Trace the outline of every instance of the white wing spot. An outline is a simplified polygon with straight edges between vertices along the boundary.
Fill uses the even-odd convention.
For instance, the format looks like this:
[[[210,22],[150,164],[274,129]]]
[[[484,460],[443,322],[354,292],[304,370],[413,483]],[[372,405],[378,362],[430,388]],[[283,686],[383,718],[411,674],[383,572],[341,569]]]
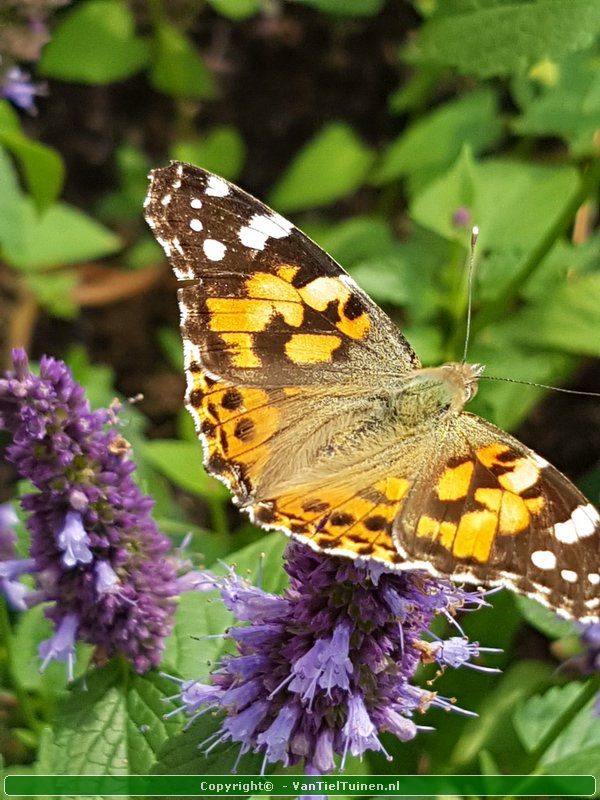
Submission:
[[[183,166],[181,163],[177,165],[176,172],[179,178],[181,178],[183,175]]]
[[[200,209],[202,206],[202,202],[201,200],[197,198],[193,198],[190,203],[191,208],[196,209]]]
[[[577,507],[573,512],[569,520],[554,525],[554,535],[557,540],[565,544],[572,544],[576,542],[580,539],[592,535],[595,531],[600,521],[600,518],[595,508],[590,504],[585,504]]]
[[[169,193],[162,197],[161,204],[164,206],[168,206],[171,201],[171,193],[170,195]]]
[[[203,244],[203,249],[206,256],[209,260],[215,261],[219,261],[223,259],[226,251],[226,246],[220,241],[212,239],[206,239]]]
[[[177,179],[173,181],[172,186],[173,189],[178,189],[181,187],[182,183],[183,182],[179,179]]]
[[[201,221],[200,220],[196,218],[192,218],[189,223],[189,227],[194,231],[198,232],[202,230],[203,229],[203,225]]]
[[[538,550],[531,553],[531,560],[534,565],[540,569],[545,570],[551,570],[555,568],[557,560],[555,555],[552,551],[544,550]]]
[[[600,598],[596,597],[586,601],[584,604],[587,608],[591,610],[599,607],[600,605]]]
[[[179,254],[183,256],[184,255],[184,251],[182,246],[178,237],[174,237],[173,240],[173,245]]]
[[[573,583],[577,582],[578,578],[577,573],[571,570],[563,569],[560,574],[563,579],[569,583]]]
[[[148,207],[151,201],[151,198],[149,193],[145,198],[143,203],[143,207],[146,208]]]
[[[227,183],[222,179],[214,175],[210,175],[209,174],[205,191],[206,195],[217,197],[225,197],[229,195],[230,189]]]
[[[280,239],[288,236],[293,228],[292,224],[279,215],[274,213],[269,216],[262,214],[255,214],[250,220],[248,225],[241,228],[238,235],[241,242],[244,246],[252,249],[263,250],[269,238],[273,238]]]
[[[600,583],[600,574],[596,573],[589,573],[587,576],[588,581],[593,585],[599,585]]]

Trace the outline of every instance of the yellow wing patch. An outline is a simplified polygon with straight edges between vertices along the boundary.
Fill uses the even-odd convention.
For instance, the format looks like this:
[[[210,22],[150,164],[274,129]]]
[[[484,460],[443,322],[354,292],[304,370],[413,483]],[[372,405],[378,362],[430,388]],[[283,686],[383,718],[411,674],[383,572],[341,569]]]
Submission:
[[[488,562],[497,536],[516,536],[528,530],[545,507],[544,496],[535,490],[541,476],[541,469],[530,456],[515,453],[510,446],[498,441],[475,450],[475,457],[447,467],[441,473],[434,490],[441,505],[438,505],[439,517],[423,513],[417,524],[417,536],[428,538],[450,552],[457,559],[466,560],[472,559],[483,564]],[[492,485],[480,485],[483,477]]]

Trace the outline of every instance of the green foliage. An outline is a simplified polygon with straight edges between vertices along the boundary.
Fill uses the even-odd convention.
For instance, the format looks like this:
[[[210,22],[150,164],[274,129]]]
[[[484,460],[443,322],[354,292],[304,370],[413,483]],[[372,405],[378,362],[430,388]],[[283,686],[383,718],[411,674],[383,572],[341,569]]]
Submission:
[[[286,212],[294,212],[315,206],[330,203],[343,197],[355,190],[363,182],[375,156],[370,149],[365,146],[348,125],[336,121],[324,127],[297,155],[272,190],[269,200],[270,204]]]
[[[127,5],[116,0],[88,0],[78,4],[67,13],[59,27],[55,30],[51,41],[45,49],[39,67],[41,74],[61,80],[93,84],[104,84],[124,79],[136,73],[147,64],[149,56],[148,43],[136,35],[134,17]]]
[[[573,53],[562,61],[540,63],[538,70],[532,70],[529,76],[516,79],[514,88],[515,96],[521,107],[521,115],[514,120],[513,127],[518,134],[525,136],[560,136],[568,143],[573,156],[593,156],[596,151],[594,136],[600,124],[600,112],[598,98],[600,91],[600,75],[595,50]]]
[[[189,39],[172,26],[162,21],[155,30],[154,55],[150,67],[150,81],[156,90],[175,97],[206,98],[214,97],[215,85],[211,74]]]
[[[253,16],[259,12],[261,7],[261,0],[208,0],[209,4],[219,13],[234,20],[243,20]]]
[[[421,28],[413,57],[417,63],[428,62],[454,68],[461,73],[483,78],[522,74],[542,59],[550,55],[559,58],[589,46],[600,31],[600,6],[585,0],[518,0],[511,2],[496,0],[496,2],[470,3],[440,3],[438,13],[433,15]]]
[[[175,721],[163,719],[170,706],[163,701],[172,685],[165,679],[153,674],[142,677],[132,676],[118,662],[105,668],[91,673],[73,685],[69,694],[60,703],[54,734],[43,741],[40,751],[38,769],[41,774],[102,774],[111,775],[148,774],[166,740],[179,727]]]
[[[438,108],[423,116],[411,125],[389,145],[375,171],[374,180],[379,185],[403,177],[418,175],[421,180],[428,177],[434,177],[449,168],[464,147],[468,145],[474,153],[482,152],[495,144],[500,138],[502,131],[501,121],[498,115],[497,100],[495,93],[487,87],[465,95]]]
[[[28,138],[23,132],[17,115],[6,101],[0,101],[0,143],[16,160],[21,166],[26,184],[39,211],[43,211],[55,201],[61,189],[64,176],[64,165],[59,153],[55,150],[41,143]]]
[[[75,304],[84,263],[110,258],[124,279],[161,263],[162,256],[140,218],[149,170],[172,159],[193,162],[239,183],[293,220],[351,272],[356,281],[395,319],[426,366],[462,358],[467,308],[467,270],[471,225],[478,225],[469,361],[484,363],[489,377],[567,385],[585,359],[600,358],[600,235],[590,227],[573,236],[576,214],[584,219],[599,197],[600,4],[586,0],[418,0],[401,10],[383,0],[308,0],[278,5],[260,0],[208,0],[207,4],[81,0],[58,11],[40,61],[31,71],[51,80],[36,119],[29,119],[0,99],[0,256],[12,282],[41,309],[33,348],[66,358],[94,407],[108,407],[120,391],[147,394],[138,406],[124,403],[122,436],[132,444],[139,484],[155,501],[155,519],[177,546],[190,534],[185,559],[224,575],[224,563],[270,592],[282,592],[288,583],[281,564],[286,538],[261,532],[231,507],[228,490],[202,470],[203,454],[189,414],[174,412],[173,397],[183,398],[181,340],[176,326],[175,282],[163,277],[132,300],[131,325],[110,340],[110,315],[129,295],[117,295],[91,314]],[[432,667],[420,674],[421,683],[479,713],[473,719],[432,711],[422,721],[438,730],[402,744],[389,735],[384,742],[395,761],[371,754],[362,762],[349,758],[347,774],[419,772],[426,763],[432,773],[599,773],[600,723],[592,708],[597,687],[556,666],[580,651],[579,628],[532,601],[504,592],[490,596],[490,607],[460,620],[471,640],[503,649],[503,654],[480,654],[479,663],[504,669],[499,675],[462,669],[435,676]],[[90,670],[91,647],[78,645],[77,681],[67,689],[62,664],[53,664],[40,676],[37,646],[52,633],[41,606],[11,616],[10,648],[0,647],[0,689],[13,703],[23,702],[23,717],[1,721],[0,750],[7,735],[27,747],[27,757],[10,770],[58,773],[228,773],[238,756],[238,746],[216,746],[207,759],[196,745],[216,731],[218,720],[206,713],[183,734],[180,718],[163,719],[174,686],[154,672],[139,678],[121,661]],[[178,677],[202,680],[232,645],[221,634],[235,621],[214,592],[188,592],[179,597],[175,625],[164,652],[164,668]],[[546,390],[484,379],[469,409],[510,430],[520,426]],[[582,484],[592,500],[600,499],[600,469],[588,462]],[[262,758],[247,754],[237,769],[241,774],[260,771]],[[389,91],[372,123],[374,85]],[[459,635],[443,618],[434,624],[438,635]],[[25,555],[27,535],[21,511],[19,553]],[[394,67],[401,79],[390,85]]]
[[[239,177],[246,157],[246,150],[244,142],[238,130],[230,126],[220,126],[214,128],[199,138],[179,141],[173,145],[171,154],[173,159],[191,162],[233,181]]]

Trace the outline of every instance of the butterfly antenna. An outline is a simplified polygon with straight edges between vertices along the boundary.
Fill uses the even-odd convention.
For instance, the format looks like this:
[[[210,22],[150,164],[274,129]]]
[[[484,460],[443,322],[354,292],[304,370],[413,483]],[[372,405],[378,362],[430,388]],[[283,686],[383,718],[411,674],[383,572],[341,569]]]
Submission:
[[[472,309],[473,286],[475,257],[475,250],[479,231],[478,227],[474,226],[471,231],[470,250],[468,274],[468,297],[466,327],[465,342],[462,363],[466,363],[471,329]]]
[[[487,380],[507,382],[551,390],[568,394],[600,398],[600,393],[591,391],[576,390],[539,383],[526,381],[515,379],[496,376],[482,375],[479,379]]]

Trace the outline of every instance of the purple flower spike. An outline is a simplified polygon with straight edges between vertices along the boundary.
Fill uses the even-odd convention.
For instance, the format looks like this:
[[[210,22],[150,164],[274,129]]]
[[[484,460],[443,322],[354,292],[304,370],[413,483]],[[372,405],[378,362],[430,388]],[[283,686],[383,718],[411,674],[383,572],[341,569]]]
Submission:
[[[377,565],[324,555],[293,542],[286,552],[290,586],[280,597],[250,586],[231,570],[225,578],[204,573],[198,587],[203,592],[212,584],[219,589],[224,604],[246,625],[232,627],[227,633],[237,648],[237,654],[224,656],[212,672],[213,693],[202,683],[196,697],[205,707],[222,709],[224,717],[220,730],[203,746],[208,750],[230,741],[240,744],[240,755],[253,751],[263,753],[263,768],[276,761],[291,766],[303,761],[306,774],[327,774],[337,767],[343,770],[348,753],[360,758],[366,751],[380,751],[387,757],[380,735],[388,731],[404,742],[414,738],[420,728],[413,719],[433,705],[469,714],[450,701],[413,684],[418,665],[437,661],[445,666],[461,666],[484,650],[461,637],[431,642],[430,623],[439,614],[453,620],[458,610],[471,610],[487,604],[483,595],[455,587],[448,581],[434,578],[420,571],[393,573]],[[180,682],[180,698],[187,713],[202,714],[199,705],[186,699],[187,684]]]
[[[65,364],[48,357],[41,360],[39,377],[30,372],[24,351],[13,352],[14,371],[0,378],[0,428],[13,436],[5,456],[38,491],[24,496],[20,502],[29,515],[27,524],[31,534],[31,556],[38,587],[37,600],[51,603],[45,614],[55,623],[57,634],[39,650],[46,665],[51,658],[68,662],[72,674],[73,643],[76,638],[96,646],[98,661],[120,653],[129,659],[138,673],[157,665],[172,622],[177,584],[174,565],[166,556],[170,541],[160,533],[150,515],[151,499],[142,495],[132,476],[135,469],[128,444],[117,430],[117,409],[91,411],[81,386],[76,383]]]

